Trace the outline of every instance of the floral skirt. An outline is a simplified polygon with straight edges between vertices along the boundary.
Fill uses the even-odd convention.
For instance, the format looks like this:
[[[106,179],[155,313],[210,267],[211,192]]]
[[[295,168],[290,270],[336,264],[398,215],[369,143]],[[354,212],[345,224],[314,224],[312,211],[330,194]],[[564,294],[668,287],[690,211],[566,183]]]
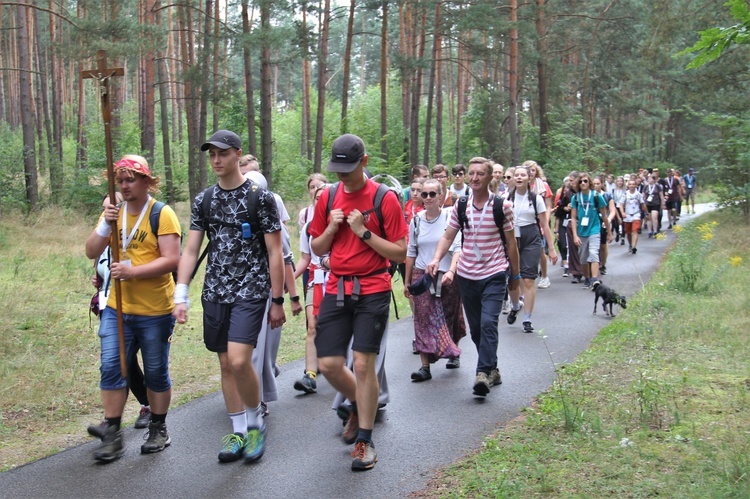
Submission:
[[[443,286],[441,292],[442,297],[435,297],[429,291],[413,297],[414,305],[414,324],[416,343],[416,349],[419,353],[428,354],[431,363],[440,358],[454,358],[459,356],[461,351],[456,345],[447,320],[445,302],[449,303],[449,308],[454,315],[450,322],[455,324],[460,317],[461,327],[458,331],[463,332],[459,338],[466,334],[460,302],[458,295],[457,285],[454,281],[450,286]],[[412,282],[416,282],[424,275],[424,271],[414,268],[412,275]]]

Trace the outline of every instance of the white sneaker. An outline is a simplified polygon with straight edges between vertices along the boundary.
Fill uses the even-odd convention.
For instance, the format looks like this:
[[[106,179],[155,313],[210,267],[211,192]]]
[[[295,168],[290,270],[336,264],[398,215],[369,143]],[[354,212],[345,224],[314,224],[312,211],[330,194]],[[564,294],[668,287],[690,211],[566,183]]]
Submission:
[[[509,313],[511,309],[511,303],[509,299],[504,301],[501,312],[506,315],[509,314]]]
[[[540,280],[537,287],[541,289],[545,289],[550,287],[550,281],[548,277],[544,277],[540,279]]]

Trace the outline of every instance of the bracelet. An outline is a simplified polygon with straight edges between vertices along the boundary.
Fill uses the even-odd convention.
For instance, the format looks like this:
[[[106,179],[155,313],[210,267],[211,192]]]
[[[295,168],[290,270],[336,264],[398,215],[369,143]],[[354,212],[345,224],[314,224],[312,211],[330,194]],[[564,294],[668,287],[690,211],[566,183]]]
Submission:
[[[522,277],[520,273],[518,275],[512,276],[511,275],[510,280],[520,280]]]
[[[300,301],[300,299],[299,295],[295,295],[297,296],[290,296],[290,301],[294,303],[296,303]]]
[[[446,271],[446,273],[448,272],[452,272],[455,276],[455,271],[451,270],[453,269],[448,269],[450,270]]]
[[[112,232],[111,225],[105,220],[107,219],[102,218],[96,228],[95,231],[98,235],[105,238],[109,238]]]

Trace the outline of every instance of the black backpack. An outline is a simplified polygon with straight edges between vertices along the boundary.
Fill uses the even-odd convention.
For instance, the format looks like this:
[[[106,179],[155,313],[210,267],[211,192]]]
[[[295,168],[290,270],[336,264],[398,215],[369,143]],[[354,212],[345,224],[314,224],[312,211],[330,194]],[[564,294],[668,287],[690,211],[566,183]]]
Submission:
[[[503,245],[507,247],[506,239],[503,227],[504,226],[505,216],[503,209],[503,198],[495,195],[495,202],[493,202],[493,216],[495,223],[499,230]],[[460,228],[462,235],[465,228],[470,224],[466,213],[468,202],[468,196],[462,196],[458,201],[454,208],[457,212]]]
[[[251,187],[247,192],[247,210],[248,220],[244,221],[250,224],[252,233],[252,238],[260,237],[260,243],[265,252],[265,240],[263,237],[257,210],[260,186],[256,183],[251,181]],[[202,252],[191,275],[191,280],[193,280],[201,264],[206,257],[211,245],[209,227],[210,221],[210,207],[217,185],[215,184],[206,189],[201,204],[201,213],[206,223],[204,227],[204,232],[209,239],[208,243]],[[219,223],[225,226],[230,226],[241,229],[242,223],[234,224],[229,224],[216,220],[212,220],[216,223]]]

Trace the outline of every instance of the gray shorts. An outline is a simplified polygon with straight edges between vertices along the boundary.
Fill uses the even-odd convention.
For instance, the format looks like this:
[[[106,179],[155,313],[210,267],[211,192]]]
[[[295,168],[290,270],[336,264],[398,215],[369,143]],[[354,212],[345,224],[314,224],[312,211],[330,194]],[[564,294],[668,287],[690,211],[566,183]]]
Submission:
[[[520,273],[523,279],[529,279],[534,280],[538,275],[538,271],[540,259],[542,252],[542,242],[539,227],[535,224],[520,227],[520,235],[517,239],[520,263]]]
[[[601,234],[597,233],[586,237],[579,237],[582,243],[578,250],[580,261],[588,263],[599,263],[599,250],[601,238]]]

